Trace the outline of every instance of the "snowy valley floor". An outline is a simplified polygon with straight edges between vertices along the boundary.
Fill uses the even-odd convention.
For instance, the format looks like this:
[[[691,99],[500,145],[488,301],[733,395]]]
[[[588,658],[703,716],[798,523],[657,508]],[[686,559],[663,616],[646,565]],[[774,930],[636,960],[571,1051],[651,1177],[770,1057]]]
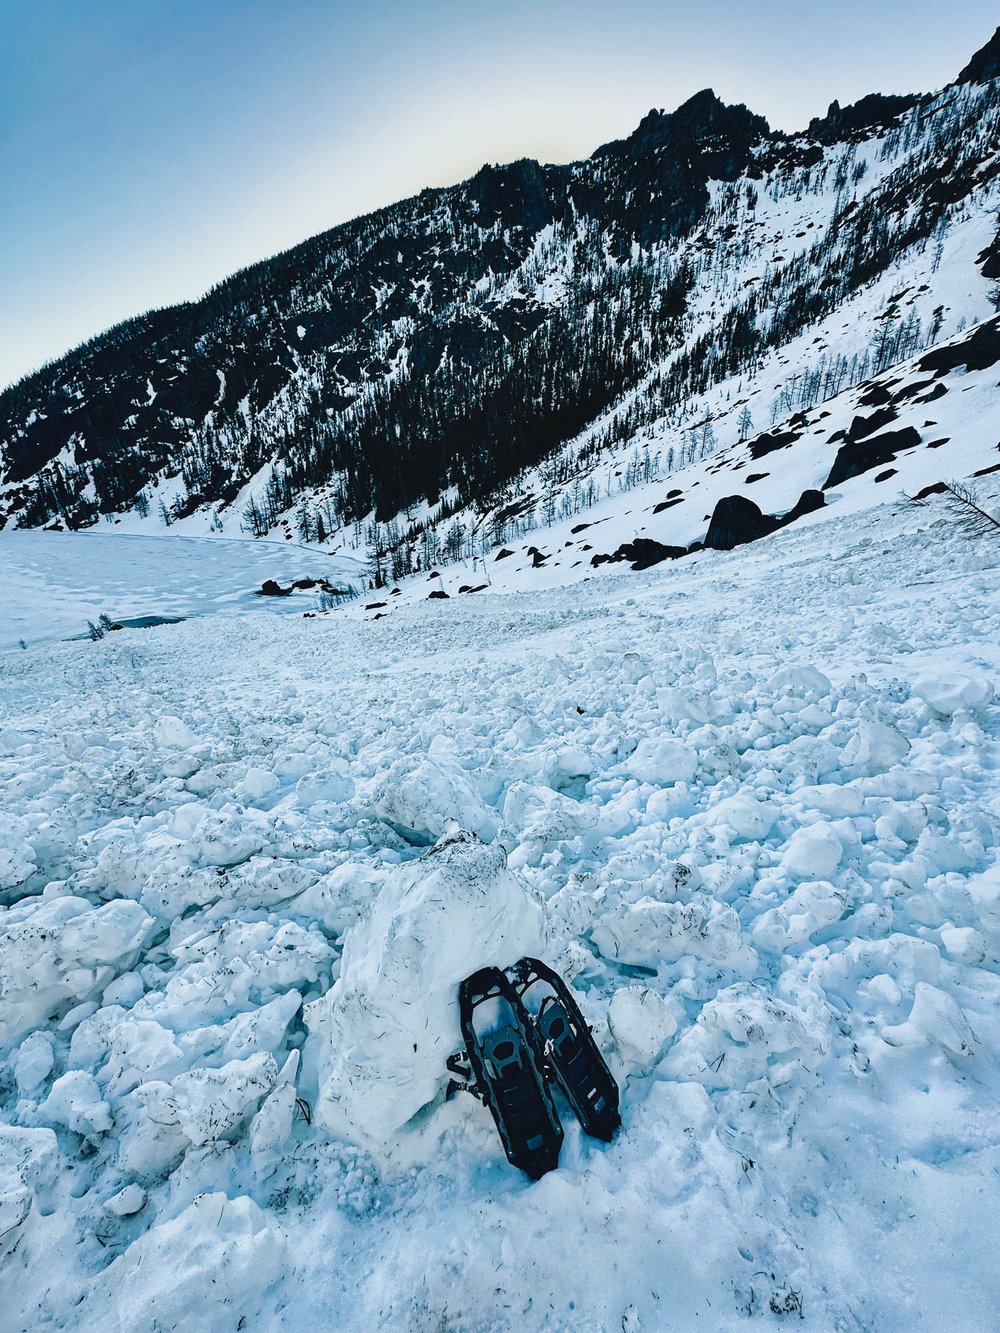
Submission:
[[[960,534],[936,501],[921,510],[832,516],[733,553],[561,589],[414,603],[375,623],[353,610],[310,619],[248,611],[7,653],[0,661],[0,1287],[0,1329],[158,1329],[683,1330],[797,1325],[836,1330],[990,1330],[1000,1307],[1000,977],[1000,704],[1000,544]],[[444,1056],[459,1045],[453,987],[476,965],[511,962],[529,944],[565,972],[623,1086],[623,1129],[610,1147],[583,1139],[570,1119],[560,1168],[534,1185],[507,1166],[487,1112],[468,1096],[444,1102]],[[484,840],[428,850],[458,825]]]

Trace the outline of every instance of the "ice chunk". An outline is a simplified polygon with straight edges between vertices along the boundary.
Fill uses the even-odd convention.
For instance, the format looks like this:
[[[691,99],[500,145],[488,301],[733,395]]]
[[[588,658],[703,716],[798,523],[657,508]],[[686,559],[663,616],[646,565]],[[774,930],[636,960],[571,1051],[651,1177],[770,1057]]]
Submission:
[[[544,946],[544,910],[540,899],[508,868],[503,848],[464,834],[443,840],[418,860],[399,868],[389,877],[369,914],[345,936],[340,978],[329,993],[305,1009],[321,1080],[317,1117],[328,1128],[355,1141],[376,1143],[391,1140],[403,1124],[435,1097],[447,1078],[445,1058],[463,1045],[458,1020],[457,992],[460,981],[484,965],[508,966],[524,954],[537,954]]]

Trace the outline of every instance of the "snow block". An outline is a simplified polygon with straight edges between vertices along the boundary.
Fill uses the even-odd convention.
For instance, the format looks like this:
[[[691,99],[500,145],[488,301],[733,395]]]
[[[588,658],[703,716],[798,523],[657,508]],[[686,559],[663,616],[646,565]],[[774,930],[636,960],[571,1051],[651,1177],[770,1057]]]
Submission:
[[[0,956],[0,1050],[15,1045],[24,1034],[39,1026],[68,1001],[83,1002],[100,994],[117,971],[126,969],[154,926],[153,920],[136,902],[117,900],[96,909],[86,900],[75,897],[33,899],[6,912],[4,920],[4,946]]]
[[[994,688],[991,681],[980,672],[967,672],[941,671],[932,675],[928,674],[915,681],[913,686],[914,694],[943,716],[949,717],[963,711],[976,711],[991,703],[994,696]]]
[[[543,902],[509,869],[500,844],[486,845],[467,832],[444,839],[420,859],[393,870],[368,916],[346,934],[340,976],[331,991],[305,1009],[311,1044],[318,1043],[320,1094],[315,1110],[318,1120],[330,1131],[366,1146],[384,1144],[441,1090],[447,1080],[446,1057],[462,1046],[456,994],[461,980],[485,965],[509,966],[523,955],[544,951],[545,926]]]
[[[456,764],[443,764],[426,757],[406,757],[395,762],[376,785],[370,796],[371,805],[377,817],[411,843],[430,845],[447,833],[463,829],[470,830],[486,842],[496,837],[499,825],[496,813],[480,798],[467,774]]]
[[[229,1199],[222,1193],[202,1194],[177,1217],[157,1225],[128,1248],[91,1286],[87,1304],[93,1311],[114,1311],[113,1320],[100,1319],[108,1333],[123,1333],[127,1330],[169,1328],[174,1333],[205,1333],[218,1328],[260,1327],[261,1296],[286,1268],[285,1240],[253,1201],[245,1197]]]

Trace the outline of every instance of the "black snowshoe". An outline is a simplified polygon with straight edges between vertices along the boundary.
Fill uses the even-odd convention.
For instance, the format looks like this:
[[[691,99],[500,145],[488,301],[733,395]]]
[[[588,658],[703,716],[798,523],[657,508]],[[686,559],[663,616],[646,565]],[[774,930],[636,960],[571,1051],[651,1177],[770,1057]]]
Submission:
[[[525,1003],[543,1040],[547,1066],[587,1134],[609,1142],[621,1123],[618,1086],[570,989],[559,975],[540,960],[525,957],[509,970],[517,993]]]
[[[460,1020],[472,1081],[470,1088],[489,1107],[509,1161],[535,1180],[556,1166],[564,1135],[546,1078],[542,1045],[533,1023],[504,971],[488,966],[462,982],[459,992]],[[483,1011],[484,1023],[477,1031],[477,1011]],[[454,1057],[448,1066],[455,1072],[462,1072]]]
[[[485,1102],[492,1114],[509,1162],[536,1179],[557,1165],[564,1134],[547,1082],[556,1081],[587,1134],[609,1142],[620,1123],[618,1087],[569,988],[558,974],[537,959],[524,958],[506,972],[489,966],[465,980],[459,988],[460,1022],[467,1049],[448,1060],[449,1069],[467,1081],[450,1084],[449,1093],[462,1086]],[[479,1029],[475,1022],[478,1009],[482,1011]]]

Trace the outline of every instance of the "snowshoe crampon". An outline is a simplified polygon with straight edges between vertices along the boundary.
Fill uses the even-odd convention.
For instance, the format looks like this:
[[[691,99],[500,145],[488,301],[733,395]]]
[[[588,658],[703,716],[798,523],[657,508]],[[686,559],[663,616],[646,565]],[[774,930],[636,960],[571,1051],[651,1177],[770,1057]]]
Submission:
[[[564,1135],[546,1078],[541,1040],[520,998],[503,971],[488,966],[463,981],[459,991],[460,1021],[475,1092],[482,1098],[492,1114],[509,1162],[536,1179],[556,1166]]]
[[[571,991],[560,976],[540,960],[525,957],[509,970],[515,990],[526,1006],[544,1043],[545,1060],[554,1078],[587,1134],[608,1142],[621,1124],[618,1087]]]

